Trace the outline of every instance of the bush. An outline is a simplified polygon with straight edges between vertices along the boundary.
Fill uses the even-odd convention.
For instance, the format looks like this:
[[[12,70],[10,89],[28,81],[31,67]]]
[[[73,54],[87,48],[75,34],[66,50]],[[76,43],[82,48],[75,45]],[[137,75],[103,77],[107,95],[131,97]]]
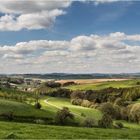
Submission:
[[[134,121],[132,122],[140,123],[140,103],[135,103],[135,104],[128,106],[128,114],[129,120]]]
[[[98,126],[102,128],[111,128],[113,125],[113,121],[111,117],[112,116],[110,116],[106,114],[105,113],[102,117],[102,119],[98,121]]]
[[[55,90],[47,93],[49,94],[47,95],[54,97],[61,97],[70,98],[71,91],[68,89],[63,88],[59,88]]]
[[[35,108],[37,109],[41,109],[42,106],[41,105],[38,101],[36,104],[35,102]]]
[[[84,92],[83,91],[75,90],[77,91],[73,91],[70,96],[71,99],[77,99],[75,98],[83,99],[84,97]]]
[[[46,86],[52,88],[56,88],[61,87],[61,83],[56,82],[52,81],[48,81],[50,82],[46,82],[45,85]]]
[[[85,107],[89,107],[93,104],[91,102],[87,100],[83,100],[81,104],[81,106]]]
[[[103,103],[100,108],[100,109],[104,115],[105,114],[109,115],[113,118],[114,118],[116,114],[116,112],[112,104],[108,102],[107,103]]]
[[[74,81],[71,81],[63,83],[63,87],[64,86],[76,85],[76,83]]]
[[[81,113],[82,118],[83,117],[85,117],[87,116],[83,113]]]
[[[117,119],[121,119],[121,107],[118,105],[114,105],[113,107],[115,111],[115,113],[113,117],[113,118]]]
[[[115,101],[114,105],[115,103],[115,105],[124,106],[124,102],[126,102],[121,98],[117,98]]]
[[[96,126],[96,121],[92,118],[86,118],[83,123],[83,126],[86,127],[91,127],[89,128]]]
[[[62,108],[64,109],[59,110],[57,113],[55,120],[57,124],[65,125],[66,124],[70,121],[74,119],[74,115],[69,111],[69,108],[65,107]]]
[[[136,85],[140,85],[140,82],[137,82]]]
[[[74,105],[81,105],[82,101],[82,99],[81,99],[75,98],[77,99],[71,99],[71,103]]]
[[[126,107],[122,107],[120,111],[121,119],[124,120],[128,121],[128,108]]]
[[[124,127],[122,123],[120,122],[116,122],[115,124],[116,128],[123,128]]]

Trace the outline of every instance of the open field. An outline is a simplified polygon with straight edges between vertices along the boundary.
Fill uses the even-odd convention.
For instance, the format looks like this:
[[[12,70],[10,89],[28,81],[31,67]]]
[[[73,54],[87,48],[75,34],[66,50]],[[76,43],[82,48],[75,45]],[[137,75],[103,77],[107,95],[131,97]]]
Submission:
[[[65,88],[67,88],[73,90],[97,90],[106,88],[111,87],[118,88],[122,88],[133,87],[140,86],[140,85],[137,85],[137,81],[138,83],[140,80],[136,80],[132,79],[133,80],[129,80],[115,81],[109,81],[99,82],[86,84],[72,85]]]
[[[14,101],[7,100],[1,99],[0,100],[0,114],[10,113],[10,112],[14,114],[14,115],[23,116],[27,116],[42,117],[47,117],[45,116],[51,117],[50,112],[47,110],[38,110],[36,109],[32,106],[27,104]]]
[[[71,112],[75,115],[76,119],[82,121],[84,120],[86,116],[89,117],[89,115],[92,119],[92,117],[96,119],[97,120],[99,120],[101,117],[102,116],[100,111],[96,109],[92,108],[88,108],[80,106],[73,105],[70,103],[70,99],[65,98],[51,97],[46,98],[48,99],[43,99],[41,102],[41,103],[46,110],[48,109],[52,111],[52,112],[56,112],[58,109],[62,109],[64,107],[68,107]],[[85,114],[86,115],[85,117],[81,116],[81,114]],[[45,107],[46,105],[46,109]]]
[[[64,80],[59,80],[55,81],[58,82],[62,84],[70,81],[73,81],[78,84],[91,84],[104,82],[111,81],[120,81],[129,80],[127,79],[121,79],[117,78],[119,79],[72,79],[68,80],[70,79]]]
[[[92,127],[94,128],[78,127],[62,126],[48,125],[34,124],[28,123],[24,123],[6,122],[0,121],[0,138],[12,137],[19,138],[27,138],[29,139],[36,138],[60,139],[72,139],[70,138],[77,139],[104,139],[102,138],[111,139],[133,139],[139,139],[140,137],[140,125],[120,120],[119,121],[120,122],[122,122],[124,126],[124,128],[120,129],[115,128],[107,129]],[[41,110],[37,109],[36,109],[32,106],[34,102],[31,102],[32,105],[6,99],[0,99],[0,114],[4,113],[13,112],[15,115],[24,116],[48,117],[54,119],[58,110],[63,108],[64,107],[68,107],[70,111],[74,114],[75,118],[75,122],[78,122],[80,127],[87,116],[88,117],[95,119],[97,124],[97,121],[101,119],[102,115],[102,113],[98,110],[93,108],[89,108],[75,105],[72,105],[69,98],[56,97],[52,97],[44,95],[39,100],[42,106]],[[77,90],[98,89],[96,90],[101,89],[109,87],[117,87],[115,88],[124,87],[133,87],[140,86],[136,83],[140,81],[140,80],[123,80],[121,81],[105,81],[101,82],[93,83],[92,84],[88,83],[76,85],[66,87],[64,88],[69,88],[73,90]],[[136,101],[134,102],[139,102],[139,99]],[[114,120],[112,121],[117,122],[119,122],[118,121]],[[8,127],[5,126],[8,125]]]
[[[140,137],[140,126],[131,124],[127,124],[125,125],[129,128],[117,129],[111,129],[93,128],[86,128],[76,127],[58,126],[42,125],[36,124],[32,124],[8,122],[0,122],[0,138],[5,138],[9,137],[14,138],[21,138],[36,139],[40,138],[51,139],[105,139],[103,138],[110,139],[139,139]],[[130,128],[134,127],[133,128],[133,129]]]

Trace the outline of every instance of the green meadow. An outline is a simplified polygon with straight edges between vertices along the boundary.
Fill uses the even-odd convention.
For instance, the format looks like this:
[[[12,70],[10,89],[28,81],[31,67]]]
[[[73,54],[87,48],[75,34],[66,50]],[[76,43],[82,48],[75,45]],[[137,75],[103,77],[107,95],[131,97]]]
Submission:
[[[90,128],[78,126],[68,126],[48,125],[32,123],[22,123],[6,121],[0,121],[0,138],[2,139],[6,138],[29,139],[80,139],[133,139],[139,139],[140,137],[140,125],[135,123],[126,122],[121,120],[117,121],[114,120],[114,124],[116,122],[121,122],[124,126],[122,129],[112,128],[111,129],[107,128],[97,128],[99,127]],[[80,124],[82,124],[86,117],[94,118],[96,122],[101,119],[102,115],[102,114],[98,109],[90,108],[74,105],[71,104],[70,99],[66,98],[56,97],[45,96],[41,97],[40,102],[43,108],[39,109],[35,109],[35,108],[32,103],[26,102],[28,103],[15,101],[14,100],[0,99],[0,114],[2,114],[12,112],[14,115],[23,116],[45,117],[52,118],[54,119],[58,110],[62,109],[64,107],[68,107],[71,113],[73,113],[75,117],[75,121],[79,123]],[[91,84],[75,85],[66,87],[72,90],[83,90],[96,89],[96,90],[105,88],[110,87],[118,87],[116,88],[124,87],[122,88],[129,87],[133,87],[140,86],[136,83],[140,80],[128,80],[124,81],[114,81]],[[138,100],[134,102],[140,102],[139,98]]]
[[[140,126],[131,124],[126,124],[126,128],[120,129],[111,129],[93,128],[85,128],[77,127],[59,126],[41,125],[37,124],[33,124],[9,122],[0,122],[0,137],[1,139],[8,138],[14,138],[21,139],[19,138],[26,139],[139,139],[140,137]]]
[[[65,88],[67,88],[71,90],[98,90],[110,87],[119,88],[135,87],[140,86],[136,84],[138,83],[136,82],[140,82],[140,80],[133,80],[135,79],[131,80],[117,81],[109,81],[96,83],[90,84],[84,84],[72,85]]]

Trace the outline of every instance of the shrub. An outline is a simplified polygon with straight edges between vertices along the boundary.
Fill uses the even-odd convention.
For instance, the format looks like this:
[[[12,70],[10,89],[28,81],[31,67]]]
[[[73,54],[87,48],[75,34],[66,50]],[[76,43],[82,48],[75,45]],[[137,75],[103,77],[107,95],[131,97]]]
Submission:
[[[117,128],[123,128],[124,127],[122,123],[120,122],[116,122],[115,125]]]
[[[74,81],[71,81],[63,83],[63,87],[64,86],[76,85],[76,83]]]
[[[38,101],[36,104],[35,102],[35,108],[37,109],[41,109],[42,106],[41,105]]]
[[[115,101],[114,105],[115,103],[115,105],[124,106],[124,100],[121,98],[117,98]]]
[[[129,120],[134,121],[132,122],[140,123],[140,103],[135,103],[135,104],[128,106],[128,114]]]
[[[59,88],[53,91],[49,92],[48,93],[49,96],[58,97],[62,97],[69,98],[70,97],[71,91],[68,89],[63,88]]]
[[[83,123],[83,126],[86,127],[94,127],[96,125],[96,121],[92,118],[86,118]]]
[[[136,85],[140,85],[140,82],[137,82]]]
[[[83,117],[85,117],[87,116],[83,113],[81,113],[82,118]]]
[[[75,98],[77,99],[71,99],[71,103],[74,105],[81,105],[82,101],[82,99],[81,99]]]
[[[81,106],[85,107],[89,107],[93,104],[91,102],[87,100],[83,100],[81,104]]]
[[[128,111],[127,107],[121,107],[120,113],[121,117],[121,119],[129,121],[128,120]]]
[[[115,114],[113,114],[113,118],[117,119],[121,119],[121,107],[118,105],[114,105],[113,107],[115,111]]]
[[[82,91],[76,90],[78,91],[73,91],[70,96],[71,99],[75,99],[78,98],[83,99],[84,97],[84,92]]]
[[[68,123],[68,121],[70,121],[74,119],[74,115],[69,111],[69,108],[66,107],[63,107],[64,108],[58,111],[56,115],[56,118],[55,118],[57,124],[61,124],[61,125],[64,125]],[[69,120],[70,119],[70,120]]]
[[[112,104],[108,102],[107,103],[103,103],[100,108],[100,109],[104,115],[105,114],[109,115],[113,118],[114,118],[116,114],[116,112]]]
[[[45,85],[46,86],[52,88],[56,88],[61,87],[61,83],[56,82],[52,81],[48,81],[50,82],[46,82]]]
[[[106,114],[105,113],[102,117],[102,119],[98,121],[98,126],[102,128],[111,128],[113,125],[113,121],[111,117],[112,116],[110,116]]]

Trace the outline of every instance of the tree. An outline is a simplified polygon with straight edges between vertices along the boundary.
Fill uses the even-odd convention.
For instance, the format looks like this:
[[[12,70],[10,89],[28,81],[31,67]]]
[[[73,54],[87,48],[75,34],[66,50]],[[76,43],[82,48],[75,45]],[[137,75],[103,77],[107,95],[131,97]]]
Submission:
[[[114,105],[115,103],[115,105],[124,106],[124,102],[126,102],[121,98],[117,98],[115,101]]]
[[[63,82],[63,86],[66,86],[75,85],[77,84],[73,81],[69,81],[64,83]]]
[[[56,82],[52,81],[49,81],[45,83],[44,82],[45,86],[52,88],[56,88],[61,87],[61,83]]]
[[[102,117],[102,119],[98,121],[98,126],[104,128],[111,128],[113,125],[113,121],[110,115],[104,114]]]
[[[81,104],[81,106],[85,107],[89,107],[93,104],[91,102],[87,100],[83,100]]]
[[[128,113],[129,111],[128,116],[130,120],[135,122],[140,123],[140,103],[136,103],[134,104],[129,107],[128,106],[129,110]]]
[[[92,118],[87,117],[84,121],[83,124],[83,126],[88,127],[94,127],[96,125],[96,121]]]
[[[35,102],[35,108],[37,109],[41,109],[42,106],[41,105],[38,101],[36,104]]]
[[[100,109],[104,115],[105,114],[109,115],[113,118],[114,118],[116,114],[116,112],[112,104],[108,102],[107,103],[103,103],[100,108]]]
[[[68,119],[73,120],[74,119],[74,115],[69,111],[69,108],[65,107],[62,108],[62,109],[57,112],[56,119],[56,123],[63,125],[67,123]]]
[[[128,109],[129,111],[128,107],[121,107],[120,113],[121,115],[121,119],[128,121]]]
[[[116,128],[123,128],[124,127],[122,123],[120,122],[116,122],[115,125]]]
[[[79,105],[80,106],[82,102],[82,99],[75,98],[77,99],[71,99],[71,103],[74,105]]]
[[[34,105],[36,109],[40,109],[41,108],[41,104],[39,102],[40,96],[39,98],[39,94],[36,90],[35,94],[34,99],[35,97],[35,105]]]

